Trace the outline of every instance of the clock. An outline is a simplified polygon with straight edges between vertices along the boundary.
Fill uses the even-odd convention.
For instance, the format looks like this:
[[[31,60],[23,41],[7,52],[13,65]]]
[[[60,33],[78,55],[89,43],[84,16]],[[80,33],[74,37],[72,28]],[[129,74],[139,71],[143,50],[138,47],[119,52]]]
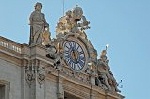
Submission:
[[[78,71],[80,71],[84,69],[87,63],[87,60],[88,56],[87,51],[84,44],[80,41],[74,38],[71,38],[67,40],[63,43],[64,51],[64,60],[67,65],[73,70]]]

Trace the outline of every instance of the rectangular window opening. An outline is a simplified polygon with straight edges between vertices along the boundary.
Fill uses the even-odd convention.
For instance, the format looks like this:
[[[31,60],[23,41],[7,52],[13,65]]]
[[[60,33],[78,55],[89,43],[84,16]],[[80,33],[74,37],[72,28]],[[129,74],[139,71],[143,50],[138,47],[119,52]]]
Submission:
[[[0,84],[0,99],[5,99],[5,90],[6,86],[2,84]]]

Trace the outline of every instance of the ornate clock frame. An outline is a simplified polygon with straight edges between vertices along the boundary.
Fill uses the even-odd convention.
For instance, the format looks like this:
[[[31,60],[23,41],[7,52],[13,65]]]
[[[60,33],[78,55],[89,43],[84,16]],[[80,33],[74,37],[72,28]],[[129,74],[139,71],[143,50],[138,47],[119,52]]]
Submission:
[[[65,64],[66,65],[74,71],[78,72],[86,70],[87,68],[90,57],[89,52],[87,46],[87,45],[84,40],[75,33],[69,33],[64,37],[65,39],[63,43],[62,42],[63,52],[63,61]]]

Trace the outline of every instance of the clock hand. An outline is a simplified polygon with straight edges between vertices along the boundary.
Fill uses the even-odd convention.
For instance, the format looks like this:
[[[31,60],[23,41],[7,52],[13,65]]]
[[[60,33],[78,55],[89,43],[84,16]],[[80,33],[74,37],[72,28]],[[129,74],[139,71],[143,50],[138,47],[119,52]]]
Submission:
[[[75,60],[76,63],[77,61],[77,56],[74,50],[73,51],[73,56]]]

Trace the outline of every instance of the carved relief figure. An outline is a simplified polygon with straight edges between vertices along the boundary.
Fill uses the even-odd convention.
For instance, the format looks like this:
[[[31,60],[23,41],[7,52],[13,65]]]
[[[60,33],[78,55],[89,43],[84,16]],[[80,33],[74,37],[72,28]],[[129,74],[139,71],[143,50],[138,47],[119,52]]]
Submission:
[[[29,43],[30,45],[33,44],[41,44],[42,43],[42,39],[41,35],[45,29],[46,28],[50,27],[48,26],[50,25],[46,22],[45,17],[43,13],[41,13],[42,5],[41,3],[37,2],[35,6],[35,11],[32,12],[29,19],[30,23],[29,22],[30,28],[30,39]]]
[[[82,31],[91,27],[87,26],[91,23],[90,22],[86,20],[85,16],[83,16],[83,13],[82,8],[78,7],[76,7],[72,10],[70,10],[66,12],[65,16],[64,16],[60,18],[58,24],[57,22],[56,32],[58,33],[57,35],[61,34],[60,33],[64,35],[69,32],[75,33],[79,33],[82,37],[83,35],[83,38],[86,38],[86,34]]]
[[[107,58],[107,54],[106,56],[107,52],[107,47],[106,50],[104,50],[101,52],[100,59],[98,59],[97,67],[98,69],[98,78],[96,80],[98,86],[103,86],[104,88],[114,92],[119,92],[121,91],[117,88],[118,84],[116,81],[116,80],[113,75],[111,71],[110,70],[109,66],[108,65],[109,60]]]
[[[51,42],[51,37],[50,39],[51,33],[49,32],[49,28],[45,28],[43,33],[42,34],[42,45],[49,45]]]
[[[91,23],[85,19],[87,18],[83,15],[83,11],[81,7],[75,7],[75,9],[73,9],[73,15],[72,15],[76,23],[76,26],[74,27],[80,27],[81,30],[84,30],[90,28],[88,25]],[[80,22],[79,23],[79,21],[80,21]]]
[[[58,34],[61,33],[63,34],[70,31],[74,23],[73,24],[72,17],[72,11],[70,10],[66,12],[66,15],[60,18],[58,23],[57,24],[56,31]]]
[[[111,90],[111,87],[109,83],[109,71],[110,69],[108,65],[107,55],[106,57],[107,51],[105,50],[103,50],[100,56],[100,59],[98,59],[98,68],[97,66],[98,70],[98,77],[101,82],[105,87],[106,88],[109,90]]]

